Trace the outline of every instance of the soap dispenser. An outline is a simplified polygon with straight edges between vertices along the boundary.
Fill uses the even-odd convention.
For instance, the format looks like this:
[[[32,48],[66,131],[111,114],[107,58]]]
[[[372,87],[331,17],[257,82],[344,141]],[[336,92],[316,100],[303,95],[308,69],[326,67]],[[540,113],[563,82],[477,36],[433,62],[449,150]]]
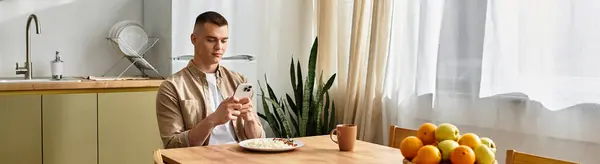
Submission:
[[[54,80],[58,80],[62,79],[63,69],[63,62],[64,61],[60,60],[59,52],[57,50],[56,53],[55,60],[51,61],[51,67],[52,79]]]

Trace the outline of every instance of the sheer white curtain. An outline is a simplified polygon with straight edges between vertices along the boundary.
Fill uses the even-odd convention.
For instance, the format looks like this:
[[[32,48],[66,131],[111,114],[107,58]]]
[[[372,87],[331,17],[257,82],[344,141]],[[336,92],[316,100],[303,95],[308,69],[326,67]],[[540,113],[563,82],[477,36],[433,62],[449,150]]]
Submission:
[[[431,109],[432,100],[431,102],[432,95],[435,91],[436,74],[441,25],[442,23],[443,9],[445,1],[441,0],[395,0],[393,9],[392,30],[390,54],[388,56],[384,89],[384,118],[384,126],[391,124],[408,127],[413,127],[422,122],[416,120],[430,120],[433,113]],[[388,136],[386,131],[383,136]]]
[[[600,7],[600,1],[582,1],[546,0],[542,6],[536,0],[493,0],[487,22],[486,39],[486,48],[483,55],[484,67],[480,96],[485,97],[503,93],[516,92],[525,93],[531,99],[542,102],[544,106],[552,110],[558,110],[582,103],[593,103],[600,104],[600,62],[600,23],[598,11]]]
[[[472,132],[494,139],[498,146],[497,160],[504,162],[506,148],[585,163],[597,163],[594,155],[600,152],[599,124],[600,106],[600,80],[600,48],[594,44],[600,42],[600,22],[597,12],[600,8],[600,2],[556,0],[541,1],[537,0],[487,0],[465,1],[421,0],[395,0],[390,53],[387,61],[383,115],[385,128],[390,124],[416,129],[422,122],[448,122],[456,125],[464,132]]]

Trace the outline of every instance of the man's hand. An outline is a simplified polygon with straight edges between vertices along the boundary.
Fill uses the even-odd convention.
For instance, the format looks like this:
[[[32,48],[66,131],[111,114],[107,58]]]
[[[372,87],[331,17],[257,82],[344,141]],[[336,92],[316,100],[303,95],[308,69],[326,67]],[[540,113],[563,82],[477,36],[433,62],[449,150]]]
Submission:
[[[241,112],[238,110],[242,108],[242,104],[237,101],[234,97],[230,97],[225,100],[221,102],[221,103],[216,110],[216,111],[208,116],[211,121],[214,125],[214,126],[224,124],[231,120],[236,120],[241,113]]]
[[[218,107],[215,112],[210,114],[197,125],[189,131],[188,138],[191,146],[198,146],[203,144],[211,133],[214,127],[227,123],[228,121],[237,119],[240,114],[239,108],[240,109],[242,108],[242,104],[232,97],[230,97],[220,103]]]
[[[240,100],[239,103],[243,105],[241,106],[240,111],[240,116],[246,121],[255,121],[256,119],[254,114],[253,113],[253,104],[250,98],[244,98]]]
[[[242,104],[242,108],[240,110],[241,114],[240,115],[244,121],[244,125],[245,133],[247,138],[259,138],[264,131],[261,126],[259,122],[260,122],[257,118],[253,111],[253,104],[251,99],[249,98],[244,98],[239,101],[240,104]]]

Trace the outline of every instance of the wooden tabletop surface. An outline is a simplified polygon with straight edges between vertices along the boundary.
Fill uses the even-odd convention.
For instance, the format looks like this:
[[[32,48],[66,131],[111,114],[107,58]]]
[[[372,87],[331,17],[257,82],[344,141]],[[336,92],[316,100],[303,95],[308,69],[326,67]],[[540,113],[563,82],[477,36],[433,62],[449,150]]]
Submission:
[[[55,90],[60,90],[83,89],[99,89],[122,88],[129,88],[152,87],[159,87],[163,80],[122,80],[104,81],[100,81],[84,80],[80,82],[37,82],[15,83],[0,83],[0,92],[9,91],[32,91]]]
[[[357,140],[354,152],[343,152],[339,151],[337,144],[331,141],[328,135],[326,136],[319,136],[296,138],[296,139],[304,142],[304,146],[295,150],[287,152],[271,153],[249,151],[241,147],[237,144],[233,144],[182,148],[160,150],[164,162],[170,164],[185,163],[205,163],[209,164],[216,163],[266,163],[270,164],[277,163],[293,164],[324,163],[358,164],[373,163],[402,163],[403,157],[398,149]]]

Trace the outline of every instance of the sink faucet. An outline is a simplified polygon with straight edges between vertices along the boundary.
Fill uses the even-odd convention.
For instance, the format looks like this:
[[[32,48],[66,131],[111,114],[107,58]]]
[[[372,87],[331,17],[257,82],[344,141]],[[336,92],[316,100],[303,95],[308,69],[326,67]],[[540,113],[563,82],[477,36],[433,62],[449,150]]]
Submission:
[[[35,22],[36,28],[36,34],[40,34],[40,24],[39,24],[37,16],[35,14],[31,14],[28,18],[26,26],[26,59],[25,66],[21,67],[19,67],[18,61],[16,64],[16,73],[17,75],[21,74],[25,74],[25,79],[32,79],[32,66],[31,57],[30,38],[31,40],[30,32],[30,28],[32,20]]]

